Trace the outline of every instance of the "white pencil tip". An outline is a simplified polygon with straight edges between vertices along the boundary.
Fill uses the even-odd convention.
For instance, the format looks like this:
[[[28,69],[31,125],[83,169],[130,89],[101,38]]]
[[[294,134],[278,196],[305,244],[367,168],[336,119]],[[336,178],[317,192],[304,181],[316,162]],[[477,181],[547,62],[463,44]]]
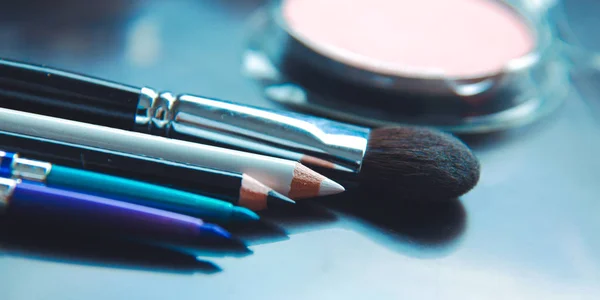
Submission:
[[[319,191],[319,195],[322,196],[337,194],[342,192],[346,189],[341,185],[330,179],[326,178],[322,181],[321,182]]]

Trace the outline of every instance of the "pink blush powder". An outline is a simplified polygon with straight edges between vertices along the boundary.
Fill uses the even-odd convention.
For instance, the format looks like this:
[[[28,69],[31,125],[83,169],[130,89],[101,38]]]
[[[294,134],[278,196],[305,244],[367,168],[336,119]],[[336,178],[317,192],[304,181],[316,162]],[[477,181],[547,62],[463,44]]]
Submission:
[[[282,4],[282,14],[291,33],[313,50],[334,60],[359,68],[382,74],[416,77],[442,76],[456,78],[471,78],[490,75],[500,72],[511,60],[522,57],[532,52],[535,47],[535,38],[526,23],[519,15],[504,4],[491,0],[285,0]]]

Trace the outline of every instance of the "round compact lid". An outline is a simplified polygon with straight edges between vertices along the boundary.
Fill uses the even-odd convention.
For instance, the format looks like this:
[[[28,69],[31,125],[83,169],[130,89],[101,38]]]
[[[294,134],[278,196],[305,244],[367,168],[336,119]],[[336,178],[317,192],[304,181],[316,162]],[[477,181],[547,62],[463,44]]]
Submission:
[[[534,51],[536,44],[534,32],[522,16],[505,4],[490,0],[362,0],[286,0],[281,3],[281,17],[289,33],[310,49],[333,60],[361,69],[380,74],[409,77],[470,79],[492,76],[502,71],[511,61],[525,56]]]

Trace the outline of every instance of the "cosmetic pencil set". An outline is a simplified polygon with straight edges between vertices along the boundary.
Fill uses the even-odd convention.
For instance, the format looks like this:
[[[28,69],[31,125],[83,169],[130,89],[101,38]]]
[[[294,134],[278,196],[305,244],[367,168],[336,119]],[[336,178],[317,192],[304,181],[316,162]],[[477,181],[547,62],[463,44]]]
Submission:
[[[148,87],[136,87],[42,66],[0,59],[0,199],[0,206],[5,214],[37,222],[50,221],[85,229],[90,228],[111,235],[157,243],[198,247],[217,246],[237,253],[246,246],[219,225],[259,221],[258,211],[293,205],[298,201],[347,192],[355,188],[378,189],[411,200],[456,198],[470,190],[479,179],[479,163],[467,147],[452,135],[421,127],[387,127],[374,129],[292,112],[270,110],[212,98],[158,91]]]

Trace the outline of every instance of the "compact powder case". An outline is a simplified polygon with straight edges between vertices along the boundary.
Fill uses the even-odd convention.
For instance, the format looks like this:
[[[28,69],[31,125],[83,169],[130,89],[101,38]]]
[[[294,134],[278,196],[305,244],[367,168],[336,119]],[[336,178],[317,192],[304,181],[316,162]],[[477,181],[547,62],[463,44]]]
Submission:
[[[552,26],[546,16],[550,5],[535,5],[531,1],[455,0],[389,1],[383,0],[285,0],[274,2],[257,12],[250,21],[251,29],[248,46],[243,55],[244,73],[259,83],[267,98],[294,109],[342,121],[373,127],[392,125],[423,125],[460,133],[490,132],[530,123],[555,110],[566,96],[568,89],[568,73],[559,53],[555,50]]]

